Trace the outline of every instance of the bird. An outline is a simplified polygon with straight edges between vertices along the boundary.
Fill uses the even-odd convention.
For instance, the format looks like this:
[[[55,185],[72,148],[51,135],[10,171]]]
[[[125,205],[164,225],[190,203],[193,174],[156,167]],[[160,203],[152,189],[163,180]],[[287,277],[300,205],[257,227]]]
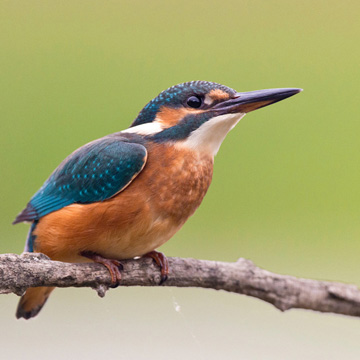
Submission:
[[[77,263],[94,261],[105,266],[110,273],[113,287],[121,282],[121,260],[145,256],[151,257],[161,269],[161,282],[166,281],[169,272],[167,257],[156,250],[176,233],[200,205],[211,183],[213,172],[214,158],[227,134],[247,113],[290,97],[303,90],[298,88],[285,88],[238,92],[231,88],[214,82],[204,81],[191,81],[173,86],[163,91],[146,105],[127,129],[95,140],[79,148],[62,161],[31,199],[24,210],[17,216],[13,223],[27,222],[31,224],[24,251],[45,253],[52,260]],[[54,287],[34,287],[27,290],[20,300],[16,312],[16,318],[30,319],[39,313]]]

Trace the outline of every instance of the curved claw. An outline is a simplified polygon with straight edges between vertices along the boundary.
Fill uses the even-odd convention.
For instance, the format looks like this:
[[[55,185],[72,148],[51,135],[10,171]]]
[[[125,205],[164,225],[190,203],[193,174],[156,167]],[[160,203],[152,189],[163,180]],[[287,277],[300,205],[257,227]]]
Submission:
[[[161,272],[161,279],[159,285],[163,284],[167,279],[168,278],[169,270],[169,265],[168,260],[164,254],[160,252],[154,251],[152,251],[142,256],[145,257],[151,257],[160,268]]]
[[[159,283],[159,285],[162,285],[168,278],[168,276],[166,275],[161,274],[161,279]]]
[[[115,288],[116,287],[120,284],[121,280],[121,274],[120,270],[123,270],[123,266],[119,260],[105,258],[98,254],[90,251],[83,251],[80,255],[90,259],[97,263],[104,265],[108,270],[111,276],[111,283],[112,281],[111,287]]]

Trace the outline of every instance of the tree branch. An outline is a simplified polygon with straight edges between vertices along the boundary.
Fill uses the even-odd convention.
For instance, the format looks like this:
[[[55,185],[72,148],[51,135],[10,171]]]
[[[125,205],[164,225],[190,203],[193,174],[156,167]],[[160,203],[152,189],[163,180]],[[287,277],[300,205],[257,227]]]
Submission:
[[[354,285],[297,278],[291,276],[275,274],[255,266],[251,261],[241,258],[235,263],[179,258],[168,258],[170,269],[168,280],[161,286],[192,287],[211,288],[255,297],[270,303],[282,311],[294,308],[300,308],[323,312],[329,312],[353,316],[360,316],[360,289]],[[45,286],[68,287],[89,287],[94,288],[102,298],[111,283],[111,277],[106,268],[99,264],[91,263],[77,264],[52,261],[44,254],[25,253],[21,255],[11,254],[0,254],[0,294],[13,293],[20,295],[29,287]],[[121,286],[156,286],[160,280],[160,271],[150,258],[142,258],[137,260],[130,260],[122,261],[123,266]]]

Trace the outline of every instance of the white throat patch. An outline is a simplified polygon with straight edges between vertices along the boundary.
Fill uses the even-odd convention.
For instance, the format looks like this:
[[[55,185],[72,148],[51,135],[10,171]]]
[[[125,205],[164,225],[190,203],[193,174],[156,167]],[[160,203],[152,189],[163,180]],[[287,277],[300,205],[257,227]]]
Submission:
[[[207,153],[212,156],[216,155],[219,149],[221,144],[230,130],[234,128],[237,123],[245,116],[245,113],[239,113],[235,114],[227,114],[218,116],[211,119],[203,124],[197,129],[191,133],[189,137],[185,140],[176,143],[176,146],[189,148]]]

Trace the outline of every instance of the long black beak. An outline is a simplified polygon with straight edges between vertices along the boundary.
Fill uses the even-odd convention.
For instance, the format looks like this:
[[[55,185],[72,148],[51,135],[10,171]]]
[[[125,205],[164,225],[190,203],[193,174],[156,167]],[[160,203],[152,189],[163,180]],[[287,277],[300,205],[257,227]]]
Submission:
[[[211,109],[215,110],[221,114],[232,113],[246,113],[277,102],[283,100],[296,94],[302,91],[302,89],[296,88],[281,88],[279,89],[272,89],[262,90],[240,93],[236,93],[234,97],[230,99],[217,104]]]

